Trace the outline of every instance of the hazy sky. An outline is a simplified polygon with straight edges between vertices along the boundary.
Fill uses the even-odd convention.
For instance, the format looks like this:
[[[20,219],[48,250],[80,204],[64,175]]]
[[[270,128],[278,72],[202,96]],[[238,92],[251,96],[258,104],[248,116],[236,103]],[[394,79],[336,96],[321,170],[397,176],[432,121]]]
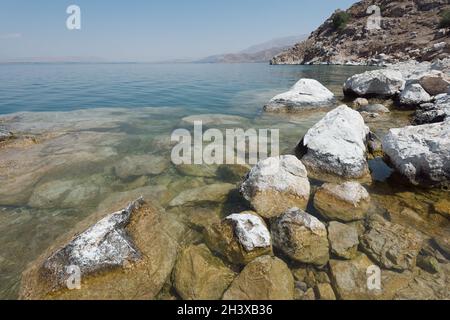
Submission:
[[[157,0],[37,0],[0,0],[0,60],[15,58],[34,57],[59,57],[63,56],[97,57],[115,61],[150,61],[180,58],[196,58],[215,54],[239,51],[248,47],[274,38],[297,35],[311,32],[325,20],[337,8],[347,9],[355,0]],[[67,6],[77,4],[81,9],[81,30],[70,31],[66,28]]]

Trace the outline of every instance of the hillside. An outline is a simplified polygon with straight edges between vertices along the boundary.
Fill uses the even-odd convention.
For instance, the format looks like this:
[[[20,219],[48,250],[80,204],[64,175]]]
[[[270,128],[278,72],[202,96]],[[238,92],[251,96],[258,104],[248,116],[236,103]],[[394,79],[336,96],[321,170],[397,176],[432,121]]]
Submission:
[[[306,34],[297,36],[287,37],[281,38],[277,38],[260,44],[254,45],[242,51],[235,53],[222,54],[210,56],[197,61],[199,63],[252,63],[269,62],[274,56],[279,54],[293,46],[297,42],[301,41],[307,38]]]
[[[365,0],[356,3],[345,12],[338,10],[304,41],[276,56],[271,60],[271,64],[343,64],[374,65],[386,63],[392,63],[414,59],[420,61],[428,61],[450,55],[450,29],[441,29],[440,24],[442,12],[450,9],[450,0],[406,0],[400,1],[378,0]],[[368,30],[366,26],[370,15],[366,12],[369,7],[375,4],[381,8],[381,29],[375,30]],[[336,23],[337,18],[348,16],[348,22]]]

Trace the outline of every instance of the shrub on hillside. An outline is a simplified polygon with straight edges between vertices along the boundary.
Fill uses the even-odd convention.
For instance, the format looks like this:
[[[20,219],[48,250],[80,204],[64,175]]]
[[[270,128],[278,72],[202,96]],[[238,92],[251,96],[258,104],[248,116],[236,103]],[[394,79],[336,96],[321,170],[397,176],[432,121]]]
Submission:
[[[439,27],[442,28],[450,28],[450,10],[447,10],[443,12],[441,16],[441,19]]]
[[[340,11],[341,12],[337,12],[333,17],[333,25],[336,31],[337,30],[344,30],[347,25],[350,19],[350,14],[346,12]]]

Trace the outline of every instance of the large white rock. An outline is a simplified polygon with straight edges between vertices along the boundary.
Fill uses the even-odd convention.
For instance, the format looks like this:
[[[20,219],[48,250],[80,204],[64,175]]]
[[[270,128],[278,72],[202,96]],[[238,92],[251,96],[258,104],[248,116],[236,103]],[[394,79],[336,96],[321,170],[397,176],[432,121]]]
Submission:
[[[299,111],[307,108],[322,107],[331,105],[334,102],[335,98],[333,93],[316,80],[312,79],[300,79],[290,90],[274,97],[265,107],[265,111],[272,112],[286,112]]]
[[[385,69],[380,70],[368,71],[364,73],[355,75],[346,80],[344,87],[344,93],[349,95],[366,96],[377,96],[388,97],[393,96],[403,89],[406,83],[400,71]]]
[[[353,110],[345,105],[342,105],[330,112],[312,128],[307,133],[299,145],[300,151],[305,152],[304,148],[306,148],[306,153],[301,160],[308,168],[316,173],[326,173],[348,178],[359,178],[364,177],[369,173],[366,155],[366,144],[367,136],[370,131],[359,112]]]
[[[139,208],[144,202],[142,198],[129,204],[124,210],[113,213],[107,216],[85,231],[74,238],[69,244],[57,251],[46,260],[43,267],[43,272],[54,275],[56,282],[60,285],[64,285],[67,275],[66,267],[70,266],[76,266],[80,269],[82,277],[109,268],[122,266],[128,261],[134,261],[140,258],[141,254],[131,241],[124,228],[128,225],[133,211]]]
[[[423,88],[420,84],[411,84],[406,87],[401,93],[399,97],[399,101],[401,105],[410,106],[417,106],[421,104],[431,102],[432,98]]]
[[[417,126],[412,126],[395,129],[391,129],[383,140],[383,150],[396,170],[408,179],[412,184],[419,185],[428,185],[432,186],[450,183],[450,121],[447,120],[440,123]]]
[[[265,218],[272,218],[280,215],[288,209],[294,207],[306,208],[310,194],[310,185],[305,167],[299,159],[291,155],[274,157],[261,161],[251,170],[246,179],[242,184],[240,188],[241,193],[251,204],[258,213],[260,215]]]

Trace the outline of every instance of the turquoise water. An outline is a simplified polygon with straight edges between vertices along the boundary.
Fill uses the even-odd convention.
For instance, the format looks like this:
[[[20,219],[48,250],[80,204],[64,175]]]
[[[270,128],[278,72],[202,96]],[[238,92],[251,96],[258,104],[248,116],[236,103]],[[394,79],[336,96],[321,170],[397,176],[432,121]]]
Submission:
[[[359,72],[363,68],[353,67],[298,66],[270,66],[266,64],[4,64],[0,66],[0,115],[22,111],[65,111],[104,107],[136,108],[141,107],[174,107],[186,109],[192,112],[215,112],[245,115],[253,114],[261,109],[261,103],[265,103],[273,94],[287,89],[302,77],[314,78],[326,84],[336,86],[338,93],[346,75]]]

